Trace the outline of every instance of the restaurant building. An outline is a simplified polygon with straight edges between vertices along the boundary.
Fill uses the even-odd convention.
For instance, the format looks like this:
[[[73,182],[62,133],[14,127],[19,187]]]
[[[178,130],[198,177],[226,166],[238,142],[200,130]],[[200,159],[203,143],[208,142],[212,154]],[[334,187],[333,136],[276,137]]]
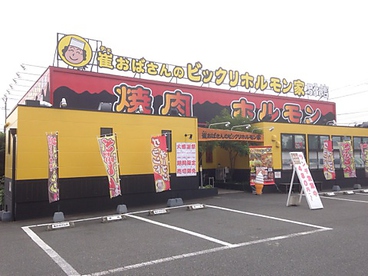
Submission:
[[[100,41],[74,35],[58,34],[54,65],[47,68],[6,119],[5,192],[5,203],[3,207],[16,219],[38,216],[50,215],[59,210],[68,213],[115,208],[119,203],[129,206],[165,202],[171,198],[195,198],[217,194],[217,189],[203,189],[207,184],[224,185],[239,183],[250,190],[254,174],[253,167],[266,167],[268,184],[279,191],[282,183],[290,182],[293,171],[290,152],[303,152],[314,180],[320,184],[319,189],[330,189],[335,185],[348,189],[356,184],[367,185],[367,159],[368,129],[363,127],[345,127],[336,125],[336,104],[328,101],[328,88],[323,85],[309,84],[303,81],[249,74],[221,68],[214,70],[205,69],[200,62],[179,66],[116,55]],[[199,154],[199,144],[215,140],[226,140],[252,144],[251,152],[267,153],[267,164],[254,165],[264,160],[250,155],[237,157],[232,179],[226,179],[227,170],[230,166],[226,150],[216,147]],[[244,132],[234,126],[224,129],[209,128],[210,122],[225,109],[234,117],[241,116],[250,123],[249,131]],[[331,141],[330,151],[325,141]]]

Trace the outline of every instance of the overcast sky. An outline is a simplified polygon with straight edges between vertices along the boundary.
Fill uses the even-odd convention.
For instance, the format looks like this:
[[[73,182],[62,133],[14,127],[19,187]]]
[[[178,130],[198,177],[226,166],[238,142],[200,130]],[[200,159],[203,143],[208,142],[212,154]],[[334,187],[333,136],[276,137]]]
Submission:
[[[31,82],[17,80],[18,86],[13,80],[20,71],[22,79],[35,79],[34,74],[40,74],[45,69],[28,65],[26,72],[20,67],[21,63],[45,67],[53,65],[54,56],[57,42],[57,33],[74,34],[87,38],[101,40],[103,44],[111,48],[114,54],[178,65],[183,65],[200,61],[205,68],[214,70],[220,67],[267,77],[278,77],[290,80],[299,79],[311,83],[323,84],[329,87],[331,101],[337,102],[337,123],[343,125],[368,121],[367,93],[368,89],[368,38],[368,19],[365,1],[326,1],[322,0],[294,1],[248,1],[244,0],[210,1],[191,0],[179,1],[99,1],[91,0],[75,1],[64,0],[60,2],[36,0],[30,1],[21,0],[17,1],[1,1],[0,18],[2,41],[0,45],[2,56],[1,63],[0,92],[3,96],[8,89],[12,93],[7,97],[18,99],[21,93],[14,90],[24,91]],[[0,126],[4,124],[4,101],[1,101]],[[9,99],[8,104],[9,112],[18,101]],[[13,84],[13,91],[9,85]]]

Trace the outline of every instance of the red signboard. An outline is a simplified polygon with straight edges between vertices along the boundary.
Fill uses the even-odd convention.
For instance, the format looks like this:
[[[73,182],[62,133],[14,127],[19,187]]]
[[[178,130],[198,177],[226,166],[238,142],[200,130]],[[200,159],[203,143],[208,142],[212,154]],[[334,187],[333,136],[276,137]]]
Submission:
[[[188,63],[184,66],[167,64],[139,58],[126,57],[114,52],[101,41],[93,39],[87,39],[74,34],[58,34],[56,52],[54,63],[57,67],[50,67],[20,102],[24,103],[26,99],[50,102],[53,107],[59,107],[62,99],[64,107],[87,110],[97,110],[103,102],[105,111],[132,113],[138,110],[142,113],[160,115],[173,115],[191,117],[197,117],[199,123],[209,122],[224,109],[230,110],[233,117],[240,115],[249,119],[253,123],[263,121],[274,122],[324,125],[328,122],[336,119],[336,110],[335,103],[320,99],[328,99],[328,87],[324,85],[310,84],[299,79],[289,80],[285,78],[275,77],[266,78],[262,75],[254,75],[249,73],[220,67],[214,70],[205,68],[202,62]]]
[[[292,123],[316,124],[323,125],[336,118],[336,107],[334,102],[308,100],[303,98],[285,97],[212,88],[135,78],[62,68],[50,67],[22,99],[22,104],[28,99],[46,101],[59,108],[62,98],[66,100],[68,108],[90,110],[97,110],[101,102],[111,104],[111,111],[116,112],[132,113],[141,108],[143,114],[170,115],[174,110],[177,115],[189,117],[193,116],[198,118],[198,122],[202,123],[209,122],[225,108],[230,110],[233,117],[239,114],[244,117],[248,117],[252,123],[262,121]]]
[[[333,148],[332,142],[331,140],[327,140],[323,142],[323,162],[324,164],[323,169],[324,175],[326,180],[332,180],[336,178],[336,175],[334,163]]]
[[[44,97],[50,100],[54,107],[58,107],[62,98],[66,99],[68,108],[96,110],[101,102],[110,103],[112,112],[119,112],[132,113],[141,108],[143,114],[169,115],[174,114],[188,117],[193,116],[198,118],[198,122],[208,122],[226,108],[230,109],[232,116],[241,115],[248,118],[253,122],[263,121],[314,124],[324,124],[328,121],[335,118],[336,112],[334,103],[323,101],[316,101],[303,99],[282,97],[226,90],[214,88],[198,87],[191,85],[155,81],[89,72],[60,68],[50,67],[50,91],[43,91]]]

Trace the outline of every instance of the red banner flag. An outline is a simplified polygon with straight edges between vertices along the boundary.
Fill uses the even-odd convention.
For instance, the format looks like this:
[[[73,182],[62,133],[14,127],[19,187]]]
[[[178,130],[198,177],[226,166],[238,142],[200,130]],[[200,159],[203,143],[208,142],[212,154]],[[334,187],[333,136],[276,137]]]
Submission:
[[[46,134],[47,136],[48,152],[48,191],[49,203],[51,203],[59,200],[59,194],[58,177],[59,179],[58,170],[58,139],[57,134]]]
[[[361,150],[362,159],[364,162],[365,173],[365,177],[368,177],[368,144],[364,143],[365,144],[360,144]]]
[[[106,136],[98,138],[99,147],[101,156],[106,170],[109,182],[109,186],[110,198],[112,198],[121,195],[121,191],[119,174],[119,170],[118,157],[117,150],[116,139],[115,135],[109,135],[111,136]]]
[[[324,166],[323,169],[324,175],[326,180],[331,180],[336,179],[336,176],[334,164],[333,147],[332,142],[331,140],[327,140],[323,142],[323,162]]]
[[[343,142],[338,142],[340,153],[341,162],[341,166],[343,170],[345,179],[346,178],[351,178],[356,177],[355,164],[355,162],[353,156],[353,152],[352,148],[351,141],[345,141]]]
[[[161,192],[166,190],[170,190],[169,168],[168,157],[166,142],[166,137],[162,135],[162,136],[151,137],[151,157],[154,176],[155,186],[156,192]]]

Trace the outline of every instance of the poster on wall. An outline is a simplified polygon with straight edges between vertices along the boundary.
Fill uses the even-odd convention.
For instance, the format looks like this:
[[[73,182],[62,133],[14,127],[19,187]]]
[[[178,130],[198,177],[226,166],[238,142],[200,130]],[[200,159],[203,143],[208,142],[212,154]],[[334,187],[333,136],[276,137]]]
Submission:
[[[176,143],[176,176],[179,177],[192,176],[196,176],[197,161],[196,154],[197,154],[196,143]]]
[[[151,136],[151,157],[152,165],[154,176],[155,188],[156,192],[162,192],[170,189],[170,179],[169,177],[170,173],[169,168],[168,155],[166,141],[166,136],[162,135],[157,136]]]
[[[259,146],[261,147],[254,146],[250,146],[249,149],[250,174],[250,185],[254,185],[254,181],[258,173],[261,172],[264,178],[264,185],[271,185],[275,184],[274,179],[273,165],[272,148],[271,146]]]
[[[113,133],[112,135],[100,137],[98,139],[97,137],[101,156],[107,173],[109,185],[109,189],[110,197],[111,198],[121,195],[121,190],[119,174],[119,167],[117,147],[116,141],[116,137]]]
[[[327,140],[323,142],[323,169],[324,175],[326,180],[331,180],[336,179],[336,176],[334,164],[333,147],[332,142],[331,140]]]
[[[53,134],[52,133],[50,134],[46,134],[47,138],[48,152],[48,191],[49,203],[51,203],[59,200],[59,188],[58,181],[59,175],[58,168],[58,135],[57,133]]]
[[[353,155],[353,151],[351,143],[351,141],[344,141],[342,142],[338,142],[339,150],[340,151],[341,167],[343,169],[344,177],[347,178],[352,178],[356,177],[355,163]]]
[[[362,159],[364,163],[365,175],[365,177],[368,177],[368,144],[364,143],[365,144],[360,144],[361,152]]]
[[[293,167],[293,172],[291,184],[292,184],[295,172],[297,173],[302,190],[300,197],[300,199],[303,192],[304,192],[306,199],[310,209],[319,209],[324,208],[320,198],[312,176],[310,172],[309,168],[306,162],[303,152],[290,152],[290,157],[292,161]],[[288,199],[286,204],[288,205],[290,198],[292,187],[290,187]]]

